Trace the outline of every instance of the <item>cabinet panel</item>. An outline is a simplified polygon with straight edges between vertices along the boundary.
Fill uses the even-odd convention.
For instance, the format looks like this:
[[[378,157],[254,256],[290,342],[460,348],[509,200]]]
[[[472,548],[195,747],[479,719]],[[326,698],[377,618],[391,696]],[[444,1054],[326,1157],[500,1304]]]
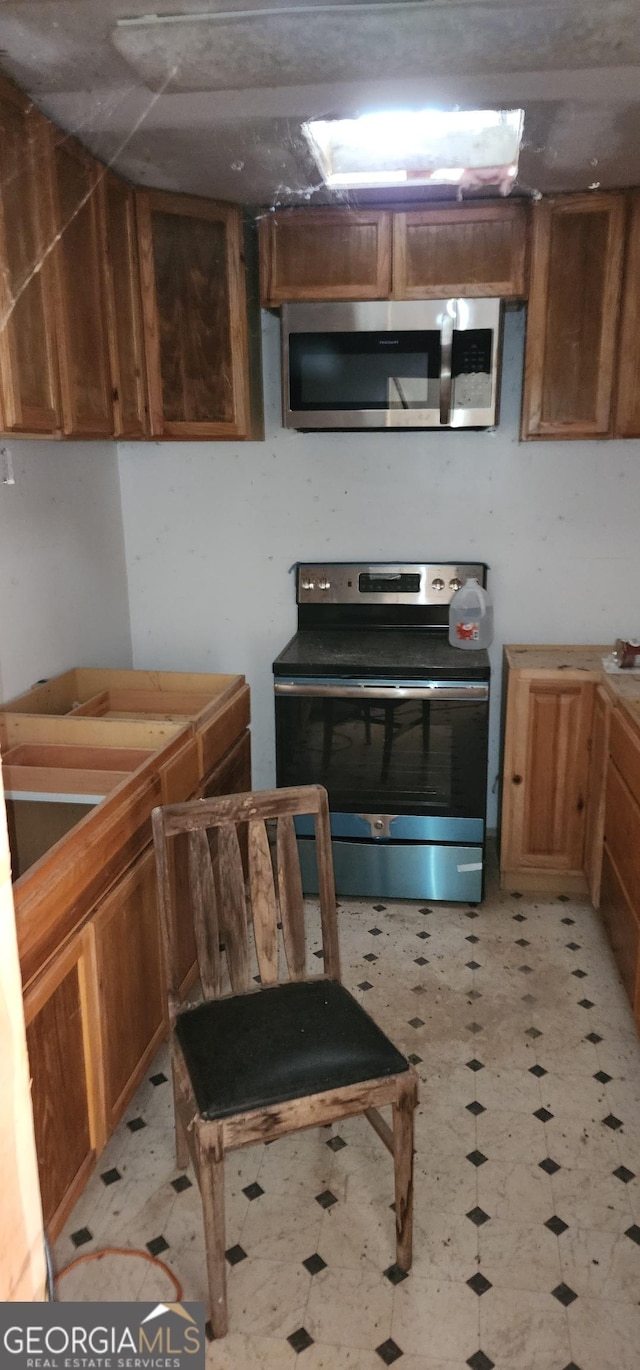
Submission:
[[[631,908],[615,864],[606,846],[603,855],[600,909],[619,972],[632,1005],[636,1007],[638,988],[638,959],[640,951],[640,925]]]
[[[621,880],[634,907],[634,911],[640,919],[640,808],[615,764],[610,760],[607,773],[605,826],[605,843],[610,855],[614,861]]]
[[[400,299],[424,299],[456,296],[479,297],[525,298],[527,293],[526,271],[527,253],[528,209],[521,205],[502,203],[453,209],[423,210],[393,214],[393,295]]]
[[[584,885],[583,864],[590,736],[595,685],[578,681],[519,678],[512,674],[508,686],[503,794],[501,868],[509,880],[521,871],[544,881],[538,888],[554,888],[543,880],[545,875],[561,877],[559,888],[572,888],[561,883],[567,875],[574,875],[576,884]]]
[[[241,213],[236,207],[152,192],[138,192],[137,199],[151,433],[159,437],[248,437],[250,425],[249,363]]]
[[[126,183],[108,172],[105,183],[109,284],[110,330],[112,353],[112,368],[116,385],[114,396],[114,431],[116,436],[143,437],[147,434],[146,385],[138,248],[135,215],[135,190]]]
[[[294,210],[266,215],[260,223],[261,296],[264,305],[276,305],[289,300],[363,300],[389,297],[391,290],[391,214],[379,211],[321,210]]]
[[[621,312],[621,324],[618,354],[618,381],[615,432],[618,437],[640,437],[640,191],[636,190],[629,194],[627,239]]]
[[[65,434],[72,436],[105,437],[113,434],[112,386],[107,313],[105,205],[102,168],[75,143],[58,133],[55,148],[56,187],[61,234],[60,253],[62,296],[62,317],[59,338],[59,357]]]
[[[522,437],[571,437],[608,436],[611,430],[612,395],[624,232],[624,198],[618,194],[592,197],[571,196],[541,201],[533,206],[532,256],[523,402]]]
[[[626,720],[619,709],[615,709],[611,718],[610,741],[609,747],[611,756],[624,780],[628,786],[637,804],[640,805],[640,735]]]
[[[606,793],[606,775],[609,746],[609,735],[612,707],[602,688],[598,687],[595,694],[588,789],[588,802],[585,837],[584,863],[593,907],[599,908]]]
[[[83,1185],[104,1140],[104,1118],[100,1076],[100,1045],[99,1028],[95,1007],[97,992],[91,929],[84,929],[25,995],[24,1006],[32,1089],[34,1124],[45,1225],[51,1238],[57,1234]]]
[[[55,319],[58,296],[58,252],[53,245],[55,237],[52,194],[52,155],[51,126],[34,109],[25,96],[4,82],[0,82],[0,415],[3,431],[56,436],[60,432],[61,418],[56,351]]]
[[[166,998],[156,894],[154,851],[149,850],[123,878],[96,911],[94,918],[101,1012],[106,1111],[109,1129],[115,1126],[166,1030]]]

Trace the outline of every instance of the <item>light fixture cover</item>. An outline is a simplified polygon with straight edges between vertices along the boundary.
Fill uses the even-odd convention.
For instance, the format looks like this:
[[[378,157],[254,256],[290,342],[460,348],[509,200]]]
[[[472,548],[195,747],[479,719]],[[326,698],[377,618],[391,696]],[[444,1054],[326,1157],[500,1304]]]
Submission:
[[[394,111],[365,114],[353,119],[311,120],[303,125],[303,130],[326,184],[331,187],[356,188],[405,185],[450,184],[466,190],[488,185],[496,185],[502,194],[508,194],[515,180],[524,121],[523,110],[448,111],[426,109],[417,111]]]

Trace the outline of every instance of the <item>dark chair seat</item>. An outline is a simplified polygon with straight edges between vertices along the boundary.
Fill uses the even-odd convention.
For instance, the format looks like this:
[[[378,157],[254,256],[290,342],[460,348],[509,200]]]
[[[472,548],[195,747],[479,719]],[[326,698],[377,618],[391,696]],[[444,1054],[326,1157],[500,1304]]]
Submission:
[[[407,1071],[410,1065],[347,990],[338,982],[330,980],[281,984],[259,992],[208,1001],[179,1015],[175,1031],[185,1058],[200,1113],[206,1120],[216,1119]]]

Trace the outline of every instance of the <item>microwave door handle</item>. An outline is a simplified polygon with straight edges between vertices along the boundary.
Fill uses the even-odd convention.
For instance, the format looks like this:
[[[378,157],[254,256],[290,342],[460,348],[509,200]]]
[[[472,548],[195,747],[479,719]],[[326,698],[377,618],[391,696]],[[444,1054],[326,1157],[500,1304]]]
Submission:
[[[450,423],[452,390],[452,350],[453,342],[454,318],[447,309],[444,314],[441,331],[441,358],[440,381],[440,424],[447,427]]]

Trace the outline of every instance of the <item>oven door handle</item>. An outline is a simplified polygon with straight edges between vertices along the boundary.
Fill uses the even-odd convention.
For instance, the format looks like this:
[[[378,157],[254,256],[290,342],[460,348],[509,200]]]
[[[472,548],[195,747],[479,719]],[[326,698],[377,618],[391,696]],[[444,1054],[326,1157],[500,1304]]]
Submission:
[[[309,684],[276,680],[274,687],[276,695],[325,697],[355,699],[366,702],[378,699],[399,701],[414,699],[452,701],[487,700],[489,696],[489,688],[487,684],[461,684],[457,686],[446,685],[386,686]]]

